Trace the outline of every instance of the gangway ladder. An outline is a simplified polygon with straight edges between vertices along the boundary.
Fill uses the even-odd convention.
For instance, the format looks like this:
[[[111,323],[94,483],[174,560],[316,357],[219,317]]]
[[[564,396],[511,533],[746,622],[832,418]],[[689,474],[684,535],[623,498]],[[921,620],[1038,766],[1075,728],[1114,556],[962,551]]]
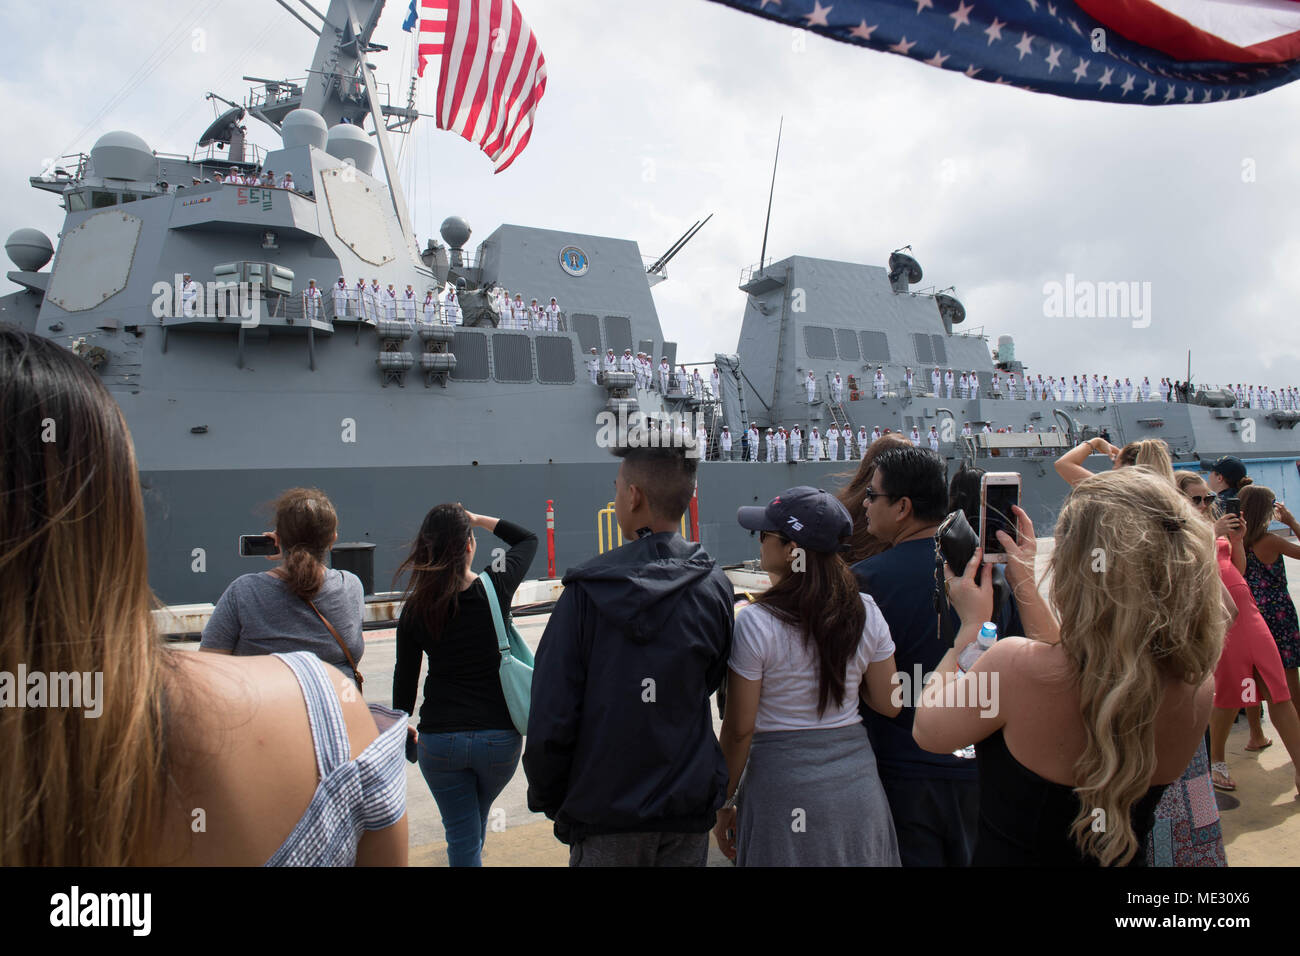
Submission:
[[[720,402],[716,396],[712,396],[704,400],[704,406],[705,424],[708,437],[707,446],[703,453],[705,460],[720,460],[720,435],[721,425]]]

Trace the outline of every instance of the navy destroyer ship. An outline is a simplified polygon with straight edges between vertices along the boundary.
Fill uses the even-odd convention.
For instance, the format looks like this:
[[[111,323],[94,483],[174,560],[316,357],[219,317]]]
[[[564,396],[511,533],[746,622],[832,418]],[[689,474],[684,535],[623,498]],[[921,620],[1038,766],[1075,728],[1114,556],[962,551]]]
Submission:
[[[735,523],[735,509],[800,483],[836,489],[852,475],[857,461],[810,461],[807,439],[799,463],[740,462],[745,427],[887,429],[926,436],[935,425],[945,461],[1022,473],[1025,506],[1047,528],[1065,492],[1051,461],[1076,440],[1105,432],[1113,442],[1162,437],[1182,466],[1232,453],[1244,458],[1258,482],[1298,490],[1296,412],[1238,409],[1225,391],[1201,391],[1194,403],[1024,400],[994,388],[995,377],[1037,371],[1016,359],[1009,340],[992,353],[983,333],[962,331],[966,311],[952,293],[923,286],[919,259],[900,249],[882,267],[796,256],[745,268],[736,301],[743,315],[736,352],[708,359],[665,339],[651,291],[678,245],[649,262],[633,240],[503,223],[471,250],[467,221],[448,215],[439,239],[415,236],[391,142],[419,118],[414,107],[388,104],[367,61],[383,0],[333,0],[323,15],[312,65],[304,78],[258,81],[241,103],[229,102],[186,154],[161,152],[126,130],[103,134],[88,153],[67,157],[29,180],[66,211],[57,246],[35,229],[17,229],[6,242],[17,290],[0,298],[0,318],[73,349],[91,365],[120,406],[133,435],[145,495],[152,587],[165,604],[214,602],[231,579],[258,566],[236,554],[237,535],[264,530],[264,505],[289,486],[317,486],[328,493],[340,514],[340,540],[373,545],[375,591],[386,588],[427,508],[449,499],[541,529],[548,500],[554,503],[556,574],[597,551],[599,513],[612,498],[617,463],[598,440],[603,415],[690,414],[707,435],[698,481],[699,538],[725,564],[755,558],[756,542]],[[593,384],[585,363],[596,355],[637,353],[702,369],[705,387],[640,388],[632,374],[605,369]],[[551,327],[515,328],[499,291],[562,306]],[[929,388],[932,368],[976,373],[979,389],[962,399]],[[279,138],[279,148],[261,152],[245,138],[249,122],[265,123]],[[458,306],[424,310],[427,293],[457,289]],[[734,435],[730,457],[720,453],[723,425]],[[544,548],[530,576],[547,572]],[[381,291],[357,295],[357,279]],[[331,293],[340,275],[349,294]],[[1011,430],[984,434],[985,422]]]

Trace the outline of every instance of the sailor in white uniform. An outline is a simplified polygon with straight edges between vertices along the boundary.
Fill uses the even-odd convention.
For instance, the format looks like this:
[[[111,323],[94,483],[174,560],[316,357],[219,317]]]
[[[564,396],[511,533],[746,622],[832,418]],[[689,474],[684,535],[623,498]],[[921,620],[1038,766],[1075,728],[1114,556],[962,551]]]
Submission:
[[[551,297],[549,303],[545,309],[546,315],[546,329],[550,332],[557,332],[559,329],[559,317],[560,309],[556,297]]]
[[[527,307],[524,303],[521,295],[517,293],[511,304],[511,328],[520,329],[525,329],[527,321]]]
[[[590,349],[590,353],[586,363],[592,385],[598,384],[598,376],[600,369],[600,362],[597,349],[594,347]]]
[[[370,314],[371,321],[378,321],[382,314],[382,301],[383,291],[377,278],[372,278],[372,284],[366,289],[367,301],[367,307]]]
[[[992,434],[993,430],[990,423],[986,422],[982,428],[982,434]]]
[[[1149,401],[1151,394],[1151,385],[1149,381],[1149,377],[1145,376],[1140,386],[1140,392],[1142,401]]]
[[[612,349],[608,349],[604,357],[603,366],[603,370],[607,372],[614,372],[618,370],[618,364],[617,359]]]
[[[858,453],[859,461],[865,458],[867,448],[869,444],[869,437],[864,425],[860,427],[857,434]]]
[[[443,323],[449,325],[458,325],[462,323],[462,313],[458,298],[458,293],[456,287],[448,286],[443,303],[444,308]]]
[[[944,375],[944,383],[947,398],[952,399],[954,396],[954,377],[952,369],[947,369]]]
[[[704,395],[704,390],[703,381],[698,368],[693,370],[692,379],[692,393],[696,398],[703,399]]]
[[[832,421],[829,429],[826,434],[829,461],[838,461],[838,446],[840,435],[836,421]]]
[[[296,189],[292,174],[291,172],[286,172],[279,185],[283,189],[292,190]]]
[[[882,435],[881,430],[879,426],[874,426],[870,434],[870,441],[873,442],[879,439]]]
[[[751,422],[750,426],[747,430],[746,435],[748,439],[748,460],[752,462],[760,461],[759,433],[756,422]]]
[[[181,296],[182,314],[187,317],[196,317],[199,294],[198,286],[192,279],[190,273],[186,273],[182,275]]]
[[[690,381],[689,376],[684,365],[681,365],[677,374],[675,383],[676,389],[684,395],[690,396]]]
[[[918,429],[914,426],[911,429],[909,439],[914,446],[919,446],[920,442],[920,437]]]
[[[422,322],[428,324],[437,323],[438,309],[439,302],[435,296],[434,292],[431,288],[426,291],[426,297],[422,304]]]
[[[416,317],[416,296],[412,285],[408,284],[404,291],[401,303],[402,309],[402,319],[408,322],[414,322]]]
[[[534,331],[543,329],[544,319],[544,312],[537,299],[533,298],[530,303],[528,309],[529,327]]]
[[[712,393],[715,400],[720,400],[721,394],[720,384],[721,378],[719,369],[714,366],[711,373],[711,381]]]
[[[811,430],[809,438],[809,449],[808,460],[817,461],[822,459],[822,444],[821,435],[815,425]]]
[[[662,356],[658,371],[659,383],[661,395],[667,395],[669,387],[669,377],[671,373],[671,367],[668,362],[666,356]],[[757,449],[757,434],[755,434],[754,441],[754,448]]]
[[[698,450],[699,456],[703,459],[707,459],[708,451],[708,433],[702,421],[697,424],[695,435],[695,446]]]
[[[764,436],[765,446],[765,452],[764,461],[770,463],[774,461],[775,451],[773,447],[774,441],[774,433],[771,427],[766,429]]]
[[[942,379],[940,370],[936,366],[931,373],[931,390],[937,396],[942,394],[940,388]],[[910,368],[906,370],[907,387],[910,393],[912,387],[912,374]]]
[[[843,398],[843,381],[838,371],[834,371],[831,384],[831,388],[833,400],[836,404],[842,404]]]
[[[803,440],[802,432],[800,426],[796,425],[791,428],[789,440],[790,444],[790,460],[796,462],[800,460],[800,456]]]
[[[332,290],[332,300],[334,317],[343,317],[347,315],[347,311],[349,292],[344,275],[340,276],[335,286]]]
[[[807,400],[810,405],[815,401],[816,383],[814,372],[810,370],[805,380],[805,386],[807,394]]]
[[[732,439],[728,426],[724,425],[721,430],[720,437],[721,460],[730,461],[732,449]]]
[[[308,287],[303,292],[304,316],[309,322],[320,318],[321,291],[316,287],[315,279],[309,279]]]
[[[938,453],[940,446],[940,439],[934,426],[930,426],[928,437],[929,446],[932,451]]]
[[[964,422],[963,425],[962,433],[961,433],[963,437],[972,437],[972,430],[969,422]]]
[[[1019,397],[1017,393],[1017,383],[1015,373],[1009,373],[1007,385],[1008,385],[1008,394],[1011,399],[1015,399]]]
[[[873,382],[874,392],[874,397],[878,399],[883,397],[886,385],[885,377],[883,371],[883,367],[878,365],[875,373]]]
[[[788,434],[783,427],[778,426],[774,436],[774,440],[776,455],[776,461],[779,463],[785,463],[788,446]]]
[[[384,293],[382,299],[384,308],[385,318],[389,321],[396,321],[397,315],[397,292],[393,283],[389,283]]]
[[[633,372],[634,368],[633,356],[630,349],[625,349],[619,360],[618,368],[620,372]]]

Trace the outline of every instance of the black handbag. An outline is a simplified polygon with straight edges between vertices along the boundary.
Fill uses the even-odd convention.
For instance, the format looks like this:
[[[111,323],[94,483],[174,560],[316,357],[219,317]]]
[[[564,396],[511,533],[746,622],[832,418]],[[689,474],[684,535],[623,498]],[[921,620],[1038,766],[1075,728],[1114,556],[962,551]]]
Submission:
[[[956,632],[953,622],[953,613],[948,603],[946,584],[943,568],[946,562],[956,576],[962,575],[979,545],[979,539],[963,512],[959,510],[948,514],[935,533],[934,601],[937,617],[937,636],[947,645],[954,644]],[[992,564],[995,621],[1005,621],[1010,591],[1005,578],[1005,568],[998,564]],[[981,567],[976,570],[975,580],[978,585],[985,569]]]

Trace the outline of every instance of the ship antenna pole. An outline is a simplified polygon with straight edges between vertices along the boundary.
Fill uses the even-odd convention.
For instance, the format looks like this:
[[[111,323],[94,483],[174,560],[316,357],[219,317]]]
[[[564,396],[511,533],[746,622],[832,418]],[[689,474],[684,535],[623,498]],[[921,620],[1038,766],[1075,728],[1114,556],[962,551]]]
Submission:
[[[783,115],[780,122],[772,177],[762,247],[759,265],[759,274],[763,273],[765,266],[765,256],[774,190],[775,180],[781,135],[783,127]]]

